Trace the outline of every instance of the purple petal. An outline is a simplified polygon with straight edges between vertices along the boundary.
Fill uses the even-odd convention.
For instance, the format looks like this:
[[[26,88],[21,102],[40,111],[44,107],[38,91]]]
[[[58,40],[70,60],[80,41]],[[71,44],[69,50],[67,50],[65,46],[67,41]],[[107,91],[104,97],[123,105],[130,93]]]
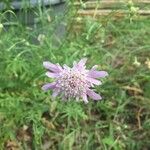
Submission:
[[[88,76],[92,77],[93,78],[98,78],[107,76],[109,74],[105,71],[100,71],[90,70],[88,74]]]
[[[98,65],[94,65],[92,68],[92,70],[96,70],[98,67]]]
[[[85,58],[81,59],[77,64],[76,61],[73,65],[73,68],[79,70],[80,71],[84,69],[85,69],[86,65],[85,67],[85,64],[87,60],[88,59]]]
[[[83,94],[82,97],[84,102],[87,103],[88,103],[87,94]]]
[[[103,98],[100,96],[100,95],[89,89],[87,91],[87,95],[93,99],[95,100],[99,100]]]
[[[101,85],[102,84],[101,81],[95,79],[90,77],[87,77],[87,81],[91,82],[93,84],[97,85]]]
[[[46,72],[46,76],[50,77],[51,78],[58,78],[59,76],[59,74],[57,73]]]
[[[60,73],[62,70],[63,70],[61,66],[58,64],[56,64],[59,70]]]
[[[48,83],[42,86],[42,90],[47,91],[49,89],[54,89],[56,85],[56,83],[54,82],[52,83]]]
[[[47,69],[53,72],[60,72],[62,69],[60,65],[58,64],[53,64],[47,61],[45,61],[44,63],[43,61],[43,66]]]
[[[64,63],[63,67],[65,70],[70,71],[71,68],[65,64]]]
[[[87,58],[85,58],[81,59],[78,63],[78,66],[84,66],[87,60]]]
[[[53,92],[52,97],[54,98],[61,92],[57,89],[54,89]]]

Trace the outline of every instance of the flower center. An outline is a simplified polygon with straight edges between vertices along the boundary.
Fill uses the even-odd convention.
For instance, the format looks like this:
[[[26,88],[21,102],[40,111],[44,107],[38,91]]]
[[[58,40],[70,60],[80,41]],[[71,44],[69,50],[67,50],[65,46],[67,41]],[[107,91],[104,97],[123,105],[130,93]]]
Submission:
[[[57,81],[57,84],[60,90],[64,93],[65,97],[80,97],[85,91],[86,93],[86,89],[87,85],[85,75],[80,73],[81,72],[73,71],[72,70],[68,72],[64,72],[62,73]]]

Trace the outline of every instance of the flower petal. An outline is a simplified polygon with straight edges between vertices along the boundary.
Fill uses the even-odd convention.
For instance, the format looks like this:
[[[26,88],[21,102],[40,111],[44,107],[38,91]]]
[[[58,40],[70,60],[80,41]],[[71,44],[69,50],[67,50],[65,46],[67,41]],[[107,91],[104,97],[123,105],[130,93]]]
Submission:
[[[57,89],[54,89],[53,92],[52,97],[54,98],[61,92]]]
[[[87,60],[88,59],[84,58],[82,59],[77,63],[74,63],[73,66],[73,68],[78,70],[79,71],[84,71],[82,70],[86,68],[85,64]]]
[[[42,90],[47,91],[49,89],[54,89],[56,85],[56,83],[54,82],[52,83],[48,83],[42,86]]]
[[[47,69],[53,72],[60,72],[62,68],[61,67],[59,64],[52,64],[51,62],[45,61],[44,63],[43,61],[43,66]]]
[[[65,70],[70,71],[72,69],[70,67],[65,64],[64,63],[63,67]]]
[[[98,94],[96,93],[92,90],[88,89],[87,91],[87,95],[93,99],[95,100],[99,100],[103,98]]]
[[[88,74],[88,76],[92,77],[93,78],[98,78],[107,76],[109,74],[105,71],[102,71],[90,70]]]
[[[88,81],[93,84],[97,85],[101,85],[102,84],[101,81],[95,79],[90,77],[87,77],[87,81]]]
[[[84,102],[87,103],[88,103],[87,94],[83,94],[82,97]]]
[[[55,78],[59,77],[59,74],[57,73],[46,72],[46,76],[50,77],[51,78]]]
[[[94,65],[92,68],[92,70],[96,70],[98,67],[98,65]]]
[[[57,65],[59,72],[61,72],[63,70],[61,66],[60,67],[59,63],[55,64]]]
[[[85,58],[81,59],[78,63],[78,66],[84,66],[86,64],[87,58]]]

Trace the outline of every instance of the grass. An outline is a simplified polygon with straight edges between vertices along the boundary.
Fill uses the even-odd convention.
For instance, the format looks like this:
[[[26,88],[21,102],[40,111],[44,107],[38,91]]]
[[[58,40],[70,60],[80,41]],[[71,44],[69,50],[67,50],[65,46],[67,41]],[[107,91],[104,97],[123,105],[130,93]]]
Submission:
[[[51,22],[47,21],[48,10],[43,12],[38,10],[36,15],[39,22],[39,26],[29,27],[16,20],[16,26],[4,27],[0,34],[0,149],[23,149],[27,150],[31,149],[35,150],[46,149],[75,150],[112,150],[146,150],[150,149],[150,92],[150,69],[145,63],[148,58],[150,59],[150,33],[149,29],[150,23],[150,19],[144,19],[130,20],[130,18],[123,18],[115,22],[108,17],[98,21],[94,21],[90,18],[84,20],[84,30],[75,35],[71,28],[58,43],[53,44],[55,34],[54,29],[61,19],[53,18]],[[100,70],[106,70],[109,74],[108,78],[103,80],[103,85],[95,88],[100,92],[103,97],[102,101],[90,101],[86,106],[83,102],[78,103],[73,100],[64,104],[59,97],[54,101],[51,100],[51,91],[45,93],[41,90],[41,86],[48,80],[45,76],[45,71],[42,65],[43,60],[49,60],[54,63],[66,64],[71,65],[74,60],[78,60],[84,57],[88,58],[87,66],[90,67],[98,63]],[[66,13],[64,17],[67,21],[69,27],[71,15]],[[8,21],[1,12],[1,23],[4,24]],[[41,42],[37,41],[39,34],[45,35]]]

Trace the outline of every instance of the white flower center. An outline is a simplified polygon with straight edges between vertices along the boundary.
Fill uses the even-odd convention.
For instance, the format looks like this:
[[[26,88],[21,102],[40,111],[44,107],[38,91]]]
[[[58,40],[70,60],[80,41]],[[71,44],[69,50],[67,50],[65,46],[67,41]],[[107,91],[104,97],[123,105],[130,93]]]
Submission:
[[[86,76],[85,74],[81,74],[79,71],[75,71],[73,70],[67,71],[65,70],[60,76],[57,81],[57,86],[60,90],[61,91],[63,92],[65,97],[81,97],[83,93],[86,93],[87,84],[86,81]]]

